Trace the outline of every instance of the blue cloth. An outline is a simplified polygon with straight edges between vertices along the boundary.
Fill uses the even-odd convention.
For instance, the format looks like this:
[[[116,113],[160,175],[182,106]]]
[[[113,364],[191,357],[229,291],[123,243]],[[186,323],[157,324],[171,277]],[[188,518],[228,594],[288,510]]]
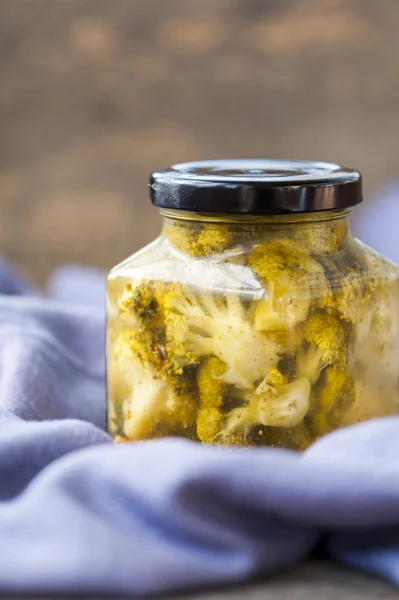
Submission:
[[[74,266],[57,271],[48,284],[49,297],[42,297],[3,262],[0,267],[0,592],[104,592],[142,594],[236,581],[289,566],[307,556],[322,541],[332,557],[363,570],[380,574],[399,586],[399,417],[373,421],[339,431],[322,439],[302,455],[276,449],[209,448],[175,438],[115,447],[104,430],[104,274]]]
[[[356,208],[352,220],[352,231],[355,236],[360,238],[376,250],[389,258],[393,261],[399,264],[399,245],[397,234],[399,227],[399,209],[398,205],[399,193],[399,180],[390,183],[372,199]]]

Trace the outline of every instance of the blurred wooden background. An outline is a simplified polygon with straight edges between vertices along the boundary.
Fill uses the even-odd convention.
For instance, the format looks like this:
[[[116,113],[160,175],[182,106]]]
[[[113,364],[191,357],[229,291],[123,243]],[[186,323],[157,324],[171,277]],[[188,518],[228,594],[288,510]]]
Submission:
[[[150,170],[178,161],[223,157],[290,157],[329,160],[360,168],[364,172],[366,192],[370,194],[399,172],[399,1],[393,0],[0,0],[0,250],[41,283],[54,266],[69,261],[110,267],[154,237],[159,230],[159,218],[147,199],[147,177]]]

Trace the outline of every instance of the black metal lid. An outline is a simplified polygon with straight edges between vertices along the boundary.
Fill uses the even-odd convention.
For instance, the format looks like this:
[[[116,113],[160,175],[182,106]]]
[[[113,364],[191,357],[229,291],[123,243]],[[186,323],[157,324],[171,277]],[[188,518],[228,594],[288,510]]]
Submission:
[[[177,164],[152,173],[150,180],[152,204],[161,208],[207,213],[284,214],[343,209],[359,204],[362,200],[362,184],[360,172],[334,164],[308,161],[247,159],[204,161]]]

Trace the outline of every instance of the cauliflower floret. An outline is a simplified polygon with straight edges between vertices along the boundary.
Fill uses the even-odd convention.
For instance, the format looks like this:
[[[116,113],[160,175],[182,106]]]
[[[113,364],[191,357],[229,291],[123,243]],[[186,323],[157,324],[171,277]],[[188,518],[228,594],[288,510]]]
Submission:
[[[282,296],[284,297],[277,297],[272,293],[267,298],[259,301],[256,306],[254,313],[254,326],[257,331],[280,331],[294,329],[296,325],[306,320],[311,302],[310,298],[292,297]],[[273,291],[273,283],[269,286],[269,291]]]
[[[123,404],[124,420],[123,428],[124,434],[131,440],[141,440],[150,437],[155,429],[167,427],[169,431],[177,431],[186,429],[193,425],[195,414],[195,401],[190,395],[170,384],[162,373],[158,373],[149,363],[145,363],[136,354],[129,352],[125,370],[131,384],[131,393],[125,397]]]
[[[132,382],[132,391],[130,396],[125,399],[123,407],[125,420],[123,428],[126,436],[132,440],[140,440],[149,437],[157,422],[166,414],[175,411],[178,406],[177,398],[172,394],[169,393],[162,379],[155,377],[153,372],[148,365],[145,367],[138,357],[132,357],[129,363],[129,369]]]
[[[147,330],[122,330],[116,339],[108,349],[110,364],[108,375],[109,405],[109,416],[114,415],[115,422],[119,422],[124,434],[129,440],[138,440],[169,433],[186,431],[194,426],[196,409],[195,398],[186,382],[169,368],[170,362],[164,355],[162,349],[155,347],[152,338],[147,336]]]
[[[248,309],[245,308],[238,295],[227,293],[224,297],[205,291],[191,291],[186,289],[179,295],[173,291],[165,301],[167,348],[183,364],[198,362],[202,356],[217,356],[226,366],[226,372],[220,377],[224,382],[242,389],[253,389],[254,383],[262,379],[268,368],[277,365],[279,358],[279,344],[270,337],[255,330],[251,321]]]
[[[315,314],[305,323],[304,340],[309,343],[305,345],[298,351],[297,358],[297,376],[304,377],[313,383],[317,380],[323,368],[329,365],[346,363],[348,352],[345,331],[341,322],[335,315],[321,312]]]
[[[254,392],[248,394],[246,404],[242,407],[233,410],[228,417],[222,435],[242,431],[246,436],[254,426],[261,425],[269,427],[278,427],[289,428],[297,426],[304,418],[308,411],[311,386],[307,378],[301,378],[289,383],[281,372],[275,368],[271,368],[267,375]]]

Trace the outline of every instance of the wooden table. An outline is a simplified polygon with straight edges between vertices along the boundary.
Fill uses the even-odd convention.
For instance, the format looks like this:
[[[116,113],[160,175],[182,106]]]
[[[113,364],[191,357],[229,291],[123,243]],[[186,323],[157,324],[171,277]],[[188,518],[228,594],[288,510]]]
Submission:
[[[174,594],[161,598],[164,600],[314,600],[397,600],[399,596],[399,591],[382,581],[347,569],[328,561],[318,560],[311,560],[297,567],[284,572],[265,581],[260,581],[214,590],[208,590],[199,592]],[[75,600],[84,596],[77,594],[70,597],[62,597],[66,600]],[[46,596],[30,596],[28,600],[45,600]],[[24,600],[26,597],[4,597],[3,600]],[[100,596],[96,595],[96,600],[102,600]]]

